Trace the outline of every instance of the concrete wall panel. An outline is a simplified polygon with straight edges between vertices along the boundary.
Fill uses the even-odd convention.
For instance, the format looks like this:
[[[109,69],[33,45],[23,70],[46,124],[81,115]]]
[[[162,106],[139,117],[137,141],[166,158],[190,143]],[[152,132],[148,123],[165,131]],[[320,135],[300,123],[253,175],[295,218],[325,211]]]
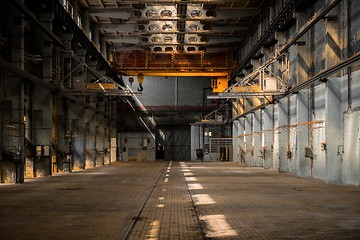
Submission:
[[[347,184],[351,184],[359,186],[360,184],[360,124],[360,111],[349,113],[344,114],[344,154],[342,164],[342,179],[343,183]]]
[[[319,124],[311,124],[313,137],[313,157],[314,155],[313,162],[313,177],[321,179],[327,179],[326,162],[326,152],[322,148],[322,143],[326,143],[325,126],[324,122]],[[325,85],[323,84],[315,87],[314,102],[313,121],[325,121]]]

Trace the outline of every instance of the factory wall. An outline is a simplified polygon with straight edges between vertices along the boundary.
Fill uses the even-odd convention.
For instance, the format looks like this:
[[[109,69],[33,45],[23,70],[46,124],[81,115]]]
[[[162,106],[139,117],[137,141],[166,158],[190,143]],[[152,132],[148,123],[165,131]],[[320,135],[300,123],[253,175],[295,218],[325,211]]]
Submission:
[[[152,129],[155,136],[156,151],[159,151],[154,156],[149,153],[152,158],[171,160],[188,160],[192,158],[196,155],[196,149],[191,146],[191,127],[188,121],[194,121],[194,116],[203,116],[213,105],[206,98],[205,92],[210,88],[210,77],[159,77],[145,76],[143,84],[143,90],[140,95],[137,95],[133,106],[139,106],[139,112],[146,116],[150,112],[155,114],[156,118],[156,127],[148,122],[149,129]],[[123,76],[124,82],[135,92],[137,92],[138,84],[136,76]],[[124,136],[133,139],[137,139],[136,142],[141,142],[143,137],[136,133],[132,133],[124,129]],[[130,85],[129,78],[134,77],[134,82]],[[139,147],[138,152],[142,151]],[[160,152],[164,149],[164,153]],[[137,155],[137,152],[132,155]]]
[[[306,177],[312,177],[334,183],[339,183],[359,185],[360,167],[360,110],[359,106],[349,109],[347,105],[348,101],[347,82],[348,76],[337,78],[328,78],[326,82],[317,86],[312,90],[306,89],[302,90],[297,94],[284,98],[279,102],[265,107],[248,116],[255,115],[268,116],[261,119],[262,129],[261,133],[250,130],[255,126],[243,123],[248,117],[239,118],[233,124],[235,150],[235,156],[234,161],[240,162],[244,154],[240,152],[243,146],[248,146],[245,150],[254,149],[254,153],[245,154],[245,162],[250,165],[258,166],[252,159],[258,155],[264,158],[262,166],[268,168],[277,169],[281,172],[291,172]],[[360,70],[351,75],[352,82],[352,104],[359,104],[360,95]],[[298,105],[303,105],[303,96],[311,96],[310,91],[314,91],[311,98],[306,100],[313,101],[313,107],[304,108]],[[261,137],[261,144],[256,147],[261,148],[266,152],[257,151],[253,139]],[[303,115],[307,115],[309,111],[313,119],[303,121]],[[273,119],[275,123],[273,127],[269,127],[268,121]],[[280,119],[286,120],[290,123],[280,123]],[[244,132],[251,135],[246,137]],[[334,96],[334,92],[339,93]]]
[[[279,61],[269,67],[275,72],[282,70],[280,77],[285,73],[288,77],[286,87],[290,91],[282,97],[277,97],[275,101],[262,100],[263,107],[253,108],[261,104],[254,104],[252,108],[240,103],[250,101],[243,98],[233,100],[233,136],[234,140],[233,155],[233,161],[245,163],[251,166],[259,166],[284,172],[294,173],[301,177],[311,177],[323,180],[329,183],[360,185],[360,68],[358,62],[330,71],[349,59],[359,53],[360,39],[359,33],[360,25],[360,18],[356,6],[356,1],[340,1],[328,14],[326,18],[321,19],[312,26],[299,40],[299,44],[292,45],[284,56],[289,60],[288,66],[285,70]],[[330,1],[318,1],[306,10],[298,10],[295,15],[295,21],[276,34],[277,41],[260,50],[265,56],[259,60],[250,60],[253,65],[257,62],[264,63],[287,41],[285,36],[289,39],[297,34],[298,30],[313,20],[313,15],[320,13]],[[252,42],[241,50],[244,54],[251,48]],[[315,76],[330,72],[322,79]],[[258,99],[249,100],[255,103]],[[310,80],[314,80],[309,84],[305,84]]]
[[[101,165],[110,164],[117,159],[117,143],[116,104],[118,100],[102,96],[84,94],[86,84],[92,81],[94,77],[89,68],[91,64],[94,70],[98,68],[97,60],[90,59],[86,49],[82,48],[78,40],[70,33],[59,34],[59,38],[68,44],[66,49],[62,49],[35,23],[25,18],[7,1],[0,15],[1,39],[5,41],[0,46],[0,177],[1,183],[23,183],[25,178],[47,177],[59,172],[67,172],[80,170]],[[51,12],[40,12],[39,18],[43,25],[50,29],[61,29],[54,21],[55,15]]]

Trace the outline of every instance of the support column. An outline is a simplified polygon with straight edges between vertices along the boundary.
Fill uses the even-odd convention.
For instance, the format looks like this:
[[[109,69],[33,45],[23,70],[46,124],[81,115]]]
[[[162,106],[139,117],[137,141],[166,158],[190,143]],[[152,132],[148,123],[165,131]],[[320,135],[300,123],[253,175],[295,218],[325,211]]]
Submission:
[[[118,138],[117,119],[118,110],[117,108],[118,104],[118,100],[117,99],[113,99],[111,103],[111,107],[112,111],[111,114],[112,118],[110,120],[110,156],[111,162],[115,162],[119,160],[118,157]],[[155,152],[156,150],[156,144],[155,146]]]
[[[4,79],[1,79],[3,89],[7,89],[3,93],[2,101],[0,101],[0,132],[1,136],[0,155],[0,183],[24,183],[24,161],[23,157],[24,141],[24,84],[22,78],[9,72],[5,72]],[[11,61],[13,65],[23,70],[24,70],[24,32],[25,22],[21,16],[14,16],[12,24],[12,38]]]
[[[104,117],[102,112],[97,112],[95,117],[96,119],[95,136],[95,140],[96,160],[96,165],[104,165],[104,126],[103,121],[104,123]],[[99,109],[101,109],[100,106]]]
[[[296,129],[297,130],[296,139],[297,147],[296,145],[297,151],[296,159],[297,163],[297,174],[301,177],[310,177],[311,159],[305,157],[305,148],[309,146],[309,126],[307,125],[301,124],[309,121],[309,89],[303,89],[298,92],[297,97],[297,117],[298,125]]]
[[[71,136],[72,148],[73,152],[72,153],[72,168],[73,170],[77,170],[84,169],[85,167],[85,158],[84,149],[85,147],[84,142],[85,138],[84,133],[84,122],[85,124],[84,117],[85,114],[84,107],[78,103],[72,102],[70,107],[71,111],[70,110],[71,126],[71,130],[72,138]]]
[[[95,121],[96,121],[95,116],[96,115],[93,109],[87,108],[85,110],[85,167],[88,168],[95,167],[96,165],[96,161],[95,142],[96,142],[95,137],[95,130],[96,126]]]
[[[245,163],[245,150],[246,152],[245,137],[244,135],[245,131],[245,118],[243,117],[238,120],[239,126],[238,124],[239,140],[239,150],[238,148],[239,162],[241,163]]]
[[[61,96],[59,96],[57,100],[57,107],[58,111],[57,112],[57,124],[58,132],[56,158],[57,171],[62,172],[64,171],[64,162],[65,164],[67,160],[68,146],[68,138],[69,140],[68,131],[69,127],[68,126],[68,122],[67,118],[68,118],[67,112],[68,106],[68,101],[65,97]]]
[[[254,161],[254,166],[263,166],[263,159],[261,155],[261,123],[262,115],[260,109],[253,114],[253,141]]]
[[[99,26],[96,24],[93,25],[92,36],[92,40],[96,47],[97,48],[99,49]]]
[[[105,165],[109,165],[111,164],[110,153],[110,120],[108,116],[105,116],[104,119],[104,136],[103,140],[104,146],[103,144],[104,158],[104,163]]]
[[[278,168],[279,172],[287,172],[288,170],[288,159],[287,155],[288,145],[288,132],[286,131],[289,131],[288,126],[288,102],[287,104],[288,99],[287,98],[283,98],[278,102],[277,106],[277,121],[275,125],[275,134],[277,134],[277,139],[276,137],[277,142],[277,146]]]
[[[103,37],[101,37],[100,40],[100,51],[103,55],[105,60],[109,59],[107,57],[107,46],[106,39]]]
[[[53,105],[53,94],[47,89],[38,85],[35,85],[32,92],[32,105],[33,109],[32,116],[33,141],[36,147],[36,156],[34,162],[34,177],[46,177],[52,175],[52,161],[51,163],[53,139],[52,137],[53,129]],[[52,82],[53,78],[52,71],[53,67],[52,58],[52,50],[53,46],[50,39],[45,35],[39,36],[42,40],[42,80],[48,83]],[[51,30],[54,14],[49,12],[40,13],[40,19],[47,28]]]
[[[252,126],[252,122],[253,114],[248,114],[245,118],[245,134],[244,138],[245,146],[245,163],[248,165],[253,166],[254,164],[254,153],[253,144],[252,139],[253,141],[253,137],[252,132],[253,134]]]
[[[342,115],[342,111],[334,111],[334,109],[341,110],[341,82],[339,78],[340,77],[339,72],[335,78],[328,78],[325,87],[325,129],[326,141],[323,145],[324,151],[326,151],[326,156],[327,182],[336,183],[341,183],[341,157],[338,153],[338,146],[343,145],[343,140],[338,136],[342,136]],[[326,68],[329,68],[341,61],[341,45],[340,41],[334,41],[334,39],[341,39],[342,31],[342,25],[341,21],[336,21],[330,18],[326,20],[326,38],[325,53],[324,55]],[[340,4],[332,10],[329,15],[337,16],[343,14]]]
[[[264,159],[264,168],[267,169],[274,169],[273,152],[274,130],[273,123],[274,125],[273,118],[273,105],[269,105],[263,110],[262,117],[262,142],[262,148]]]
[[[338,146],[343,145],[341,135],[342,137],[342,128],[339,126],[342,126],[342,111],[334,111],[334,109],[341,109],[341,81],[337,78],[332,79],[328,79],[326,84],[325,97],[325,115],[326,141],[322,146],[326,154],[326,165],[328,177],[327,178],[327,182],[334,183],[341,183],[341,157],[338,153]]]
[[[242,134],[239,132],[239,124],[240,126],[239,120],[235,120],[232,125],[232,129],[233,145],[233,152],[232,157],[233,155],[232,161],[235,162],[240,162],[240,136],[238,135]]]
[[[85,9],[82,16],[82,24],[83,30],[84,30],[86,35],[89,37],[90,27],[89,11],[88,9]]]

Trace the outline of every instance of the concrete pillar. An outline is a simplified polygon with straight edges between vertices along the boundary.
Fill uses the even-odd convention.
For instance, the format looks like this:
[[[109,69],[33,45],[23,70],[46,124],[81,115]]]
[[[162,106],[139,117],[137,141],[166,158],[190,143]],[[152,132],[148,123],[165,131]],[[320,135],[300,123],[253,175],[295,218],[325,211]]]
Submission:
[[[66,130],[65,111],[63,110],[67,109],[64,106],[65,98],[62,96],[58,96],[56,103],[57,105],[56,126],[57,124],[57,142],[55,148],[56,146],[56,164],[55,162],[56,171],[60,172],[63,171],[63,163],[66,158],[65,140],[66,136]]]
[[[85,122],[84,118],[85,112],[85,110],[83,106],[77,103],[73,102],[71,102],[70,110],[71,128],[71,139],[73,151],[72,154],[72,169],[75,170],[84,169],[85,167],[85,156],[84,152],[85,146],[85,133],[84,135],[85,130],[84,128]]]
[[[43,81],[48,82],[52,82],[53,80],[52,72],[53,68],[53,61],[52,63],[53,56],[52,52],[53,48],[53,44],[52,44],[50,39],[49,38],[44,36],[42,47],[42,63],[43,67],[42,72],[42,77]],[[48,12],[44,13],[40,13],[40,20],[44,26],[46,26],[51,32],[52,28],[52,22],[54,18],[54,13],[52,12]]]
[[[244,117],[240,117],[242,118],[238,119],[238,128],[239,136],[239,146],[237,150],[236,148],[238,157],[240,163],[245,163],[245,148],[246,150],[245,143],[245,135],[244,137],[245,129],[245,119]]]
[[[247,114],[249,115],[245,116],[245,134],[244,138],[245,146],[245,163],[248,165],[253,166],[254,164],[254,158],[253,139],[253,131],[252,126],[253,114]]]
[[[37,85],[31,90],[32,112],[31,126],[32,130],[33,142],[39,151],[34,158],[33,167],[33,177],[44,177],[52,175],[52,151],[54,136],[51,135],[55,130],[53,124],[53,105],[54,101],[53,94],[47,89]],[[42,59],[42,80],[49,83],[53,81],[53,76],[52,72],[53,66],[52,57],[52,49],[53,47],[50,39],[45,35],[40,35],[39,33],[38,37],[41,37]],[[46,27],[51,30],[54,13],[46,12],[40,14],[39,18]],[[30,163],[26,165],[30,167]]]
[[[278,102],[277,107],[277,111],[274,113],[278,116],[276,116],[275,128],[275,132],[276,138],[275,136],[275,141],[277,141],[276,145],[277,159],[275,159],[275,166],[279,171],[280,172],[287,172],[288,170],[288,159],[287,155],[288,145],[288,107],[287,98],[283,98]]]
[[[95,113],[93,109],[87,108],[85,110],[85,167],[88,168],[95,167],[96,165],[96,161],[95,142],[95,126],[96,128],[95,119]]]
[[[96,116],[95,117],[96,121],[95,132],[95,141],[96,159],[96,165],[104,165],[104,117],[102,112],[96,112]]]
[[[90,10],[86,9],[83,11],[82,18],[82,27],[85,32],[85,33],[89,38],[90,26],[89,11]]]
[[[202,160],[197,157],[196,152],[197,149],[203,149],[204,152],[204,127],[201,125],[192,125],[191,128],[191,152],[192,152],[191,156],[191,160]]]
[[[51,155],[44,150],[51,146],[51,138],[50,138],[52,131],[52,94],[46,89],[40,86],[36,85],[34,87],[32,102],[33,109],[32,116],[32,126],[35,146],[42,148],[42,152],[38,154],[35,159],[34,166],[34,177],[43,177],[50,176],[52,173]]]
[[[296,136],[297,152],[296,156],[297,168],[297,175],[301,177],[310,177],[311,165],[311,159],[305,157],[305,148],[309,146],[309,125],[300,123],[305,123],[309,121],[309,89],[304,89],[299,91],[297,95],[297,120],[298,124],[296,130]]]
[[[288,160],[288,171],[293,173],[296,174],[297,172],[297,164],[296,157],[297,153],[296,142],[296,134],[297,136],[296,127],[294,126],[297,122],[297,111],[296,113],[297,107],[297,103],[296,105],[297,100],[297,96],[295,95],[290,95],[288,98],[288,119],[289,129],[287,133],[288,133],[288,152],[287,156]]]
[[[273,120],[274,114],[273,116],[274,105],[268,105],[264,110],[263,108],[262,119],[262,144],[263,150],[262,148],[264,159],[264,168],[267,169],[274,169],[273,152],[274,130],[274,124]]]
[[[342,126],[342,111],[334,111],[334,109],[341,109],[341,81],[337,78],[329,78],[326,84],[325,97],[325,115],[326,141],[323,145],[323,151],[326,151],[326,165],[328,177],[326,182],[337,183],[341,183],[341,157],[338,153],[338,146],[343,145],[341,135],[342,137],[342,128],[339,126]]]
[[[233,140],[232,149],[233,153],[232,154],[233,158],[229,160],[235,162],[239,162],[239,155],[238,157],[239,149],[239,137],[238,128],[239,122],[238,120],[234,120],[232,124],[232,136]]]
[[[93,25],[92,36],[92,40],[96,47],[97,48],[99,49],[99,26],[96,24]]]
[[[261,123],[262,115],[260,109],[253,114],[253,141],[254,161],[254,166],[263,166],[263,159],[261,155],[261,130],[262,128]]]
[[[107,46],[106,39],[103,37],[101,37],[100,40],[100,51],[103,55],[106,61],[108,59],[107,54]]]
[[[3,154],[0,164],[0,183],[9,183],[24,182],[24,162],[23,158],[24,140],[23,136],[24,134],[24,84],[21,78],[17,75],[15,75],[10,72],[6,72],[4,75],[4,79],[1,79],[3,89],[7,90],[3,92],[0,104],[0,132],[1,136],[0,145]],[[21,16],[14,16],[12,23],[12,38],[11,61],[12,64],[23,70],[24,68],[24,28],[25,24]]]
[[[111,164],[110,157],[110,120],[108,116],[105,116],[104,119],[104,136],[103,140],[104,162],[105,165],[109,165]]]
[[[117,142],[118,144],[117,135],[117,123],[116,119],[117,113],[117,102],[118,101],[114,100],[111,102],[112,106],[112,114],[113,118],[111,119],[110,120],[110,136],[109,134],[110,141],[110,160],[111,162],[115,162],[118,160],[117,153]]]
[[[338,146],[343,145],[341,137],[342,133],[342,115],[341,111],[334,111],[334,109],[341,109],[341,84],[339,78],[328,78],[325,91],[325,115],[326,141],[323,146],[324,150],[326,153],[327,182],[336,183],[341,183],[341,157],[338,153]],[[341,21],[336,21],[333,19],[329,18],[325,20],[326,22],[326,42],[324,55],[325,61],[325,67],[329,68],[337,64],[341,59],[341,43],[336,39],[341,39],[342,31],[342,25]],[[340,6],[337,6],[328,14],[336,16],[342,14]],[[340,76],[339,73],[335,76]]]
[[[299,44],[291,46],[289,50],[290,54],[289,59],[290,57],[291,65],[290,65],[292,84],[293,86],[298,85],[308,80],[309,72],[311,76],[314,73],[310,73],[310,70],[312,62],[310,58],[310,40],[309,34],[310,36],[310,31],[306,33],[298,40]],[[308,20],[308,12],[296,12],[296,27],[298,31]]]
[[[77,22],[77,18],[79,11],[79,0],[69,0],[69,1],[71,4],[73,8],[73,17]]]

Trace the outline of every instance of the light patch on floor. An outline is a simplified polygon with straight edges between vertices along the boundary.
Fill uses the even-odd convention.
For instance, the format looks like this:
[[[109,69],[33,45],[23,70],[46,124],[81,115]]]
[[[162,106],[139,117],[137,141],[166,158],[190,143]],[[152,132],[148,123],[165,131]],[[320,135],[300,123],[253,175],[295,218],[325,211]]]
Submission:
[[[158,204],[157,206],[158,208],[162,208],[166,205],[162,204]]]
[[[159,197],[159,200],[164,200],[164,197]]]
[[[207,194],[196,194],[198,195],[193,195],[193,200],[195,205],[201,205],[212,204],[217,203]]]
[[[167,183],[168,182],[168,178],[165,178],[164,182]]]
[[[190,172],[190,170],[188,169],[183,169],[180,171],[185,172]]]
[[[183,172],[184,176],[193,176],[193,173],[189,172],[185,172],[184,174]]]
[[[226,219],[226,216],[220,214],[218,215],[210,215],[202,216],[201,215],[200,220],[204,221],[206,225],[206,237],[213,238],[229,237],[233,237],[238,236],[238,233],[233,229],[231,227],[228,223]]]
[[[196,177],[185,177],[185,179],[187,182],[196,181],[197,181]]]
[[[152,227],[147,236],[147,239],[152,240],[156,240],[158,239],[158,235],[160,227],[160,221],[156,220],[151,223],[151,227]]]
[[[188,186],[190,190],[196,190],[203,189],[203,186],[201,184],[197,183],[189,183]]]

